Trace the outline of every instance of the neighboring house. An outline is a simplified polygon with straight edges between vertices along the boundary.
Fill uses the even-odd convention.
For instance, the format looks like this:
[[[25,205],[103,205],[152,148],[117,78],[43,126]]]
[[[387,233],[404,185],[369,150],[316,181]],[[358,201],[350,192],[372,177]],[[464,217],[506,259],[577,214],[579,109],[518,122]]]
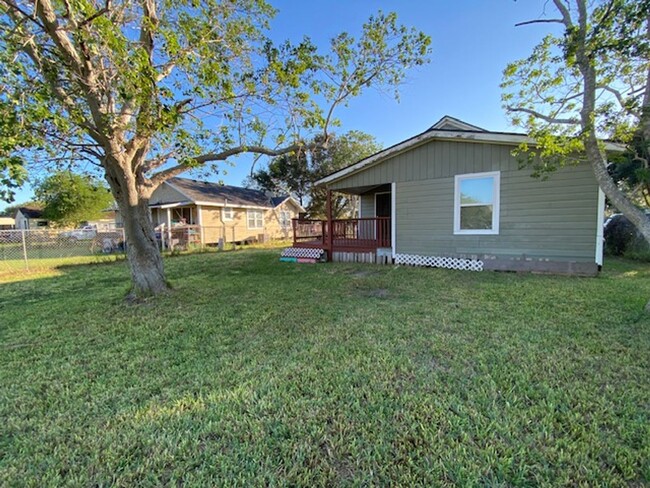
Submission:
[[[216,244],[221,238],[225,242],[238,242],[259,241],[269,239],[290,238],[292,230],[292,219],[297,217],[304,210],[295,199],[289,196],[273,197],[262,191],[183,178],[172,178],[164,183],[154,191],[149,203],[155,227],[163,224],[169,228],[184,224],[201,226],[201,238],[204,244]]]
[[[15,229],[15,219],[10,217],[0,217],[0,230],[11,230]]]
[[[602,263],[604,199],[589,164],[560,168],[545,180],[531,176],[531,168],[522,169],[511,153],[515,147],[530,138],[522,134],[488,131],[446,115],[426,131],[321,179],[317,184],[334,191],[360,196],[360,218],[357,222],[333,221],[322,228],[334,228],[332,235],[320,233],[314,220],[298,224],[293,248],[287,256],[302,256],[296,249],[324,249],[335,260],[379,261],[460,269],[530,271],[583,274],[595,274]]]
[[[16,213],[15,220],[15,228],[28,230],[46,227],[49,225],[49,222],[43,218],[43,211],[39,208],[30,206],[19,207]]]
[[[100,217],[93,220],[85,221],[81,226],[86,225],[92,226],[101,232],[104,231],[112,231],[116,229],[117,225],[117,214],[115,209],[111,208],[103,211],[102,212]]]

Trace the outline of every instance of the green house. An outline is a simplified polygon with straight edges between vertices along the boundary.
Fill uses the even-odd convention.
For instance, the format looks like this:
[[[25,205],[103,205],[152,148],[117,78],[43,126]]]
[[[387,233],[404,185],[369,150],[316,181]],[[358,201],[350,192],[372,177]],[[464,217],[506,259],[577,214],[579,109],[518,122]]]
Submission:
[[[296,250],[320,248],[331,260],[364,261],[453,268],[457,269],[527,271],[594,275],[602,264],[603,244],[604,197],[588,164],[570,165],[559,169],[546,179],[533,177],[531,168],[522,168],[511,152],[521,143],[530,139],[524,134],[488,131],[446,115],[426,131],[375,154],[316,182],[329,190],[359,196],[359,218],[328,221],[298,220],[294,223],[294,255],[299,255]]]

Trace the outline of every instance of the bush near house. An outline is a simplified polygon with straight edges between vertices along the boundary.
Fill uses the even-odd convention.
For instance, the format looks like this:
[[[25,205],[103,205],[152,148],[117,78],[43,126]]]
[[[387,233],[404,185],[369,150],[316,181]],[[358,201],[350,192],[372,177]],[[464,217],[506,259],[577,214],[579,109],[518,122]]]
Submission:
[[[302,265],[278,263],[278,251],[258,250],[166,258],[166,267],[175,287],[172,293],[131,306],[123,302],[128,276],[126,263],[60,268],[57,275],[0,285],[0,486],[250,486],[273,485],[308,486],[385,485],[408,486],[643,486],[650,483],[650,318],[641,311],[650,294],[650,267],[636,263],[609,260],[599,278],[577,278],[344,264]]]
[[[629,220],[622,214],[616,214],[609,218],[605,225],[604,233],[605,243],[605,251],[612,256],[623,256],[633,259],[645,261],[650,261],[650,246],[645,240],[641,234]],[[650,218],[650,212],[647,217]]]

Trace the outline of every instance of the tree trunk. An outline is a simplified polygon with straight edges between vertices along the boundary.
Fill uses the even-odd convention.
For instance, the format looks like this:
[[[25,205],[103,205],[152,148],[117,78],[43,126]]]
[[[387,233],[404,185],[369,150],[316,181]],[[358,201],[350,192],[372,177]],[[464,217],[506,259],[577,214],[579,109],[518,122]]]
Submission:
[[[156,242],[153,224],[151,220],[148,205],[148,199],[140,198],[138,203],[133,206],[120,206],[120,211],[123,217],[124,226],[127,248],[126,246],[127,257],[131,273],[132,285],[129,297],[136,298],[150,296],[166,291],[169,287],[165,277],[162,258]]]
[[[576,57],[579,69],[583,77],[583,104],[580,112],[584,146],[587,157],[593,169],[597,181],[600,187],[613,204],[633,223],[649,244],[650,242],[650,221],[642,210],[636,207],[632,202],[618,187],[609,174],[606,167],[607,160],[604,152],[599,146],[595,126],[597,75],[594,58],[587,51],[587,35],[588,23],[587,4],[585,0],[580,0],[578,4],[579,18],[579,27],[577,41]],[[650,312],[650,301],[644,307],[645,312]],[[650,37],[650,16],[648,22],[648,34]],[[644,97],[644,110],[649,99]],[[650,86],[650,71],[648,71],[648,82],[647,86]],[[645,121],[642,116],[641,124],[642,128]],[[567,25],[567,30],[572,26]]]
[[[149,208],[149,199],[153,189],[147,185],[142,174],[134,174],[131,162],[112,157],[103,161],[103,165],[106,171],[106,177],[122,217],[126,241],[126,253],[131,273],[132,286],[128,298],[138,298],[152,296],[167,291],[169,287],[164,272],[162,257],[156,241],[154,229]]]

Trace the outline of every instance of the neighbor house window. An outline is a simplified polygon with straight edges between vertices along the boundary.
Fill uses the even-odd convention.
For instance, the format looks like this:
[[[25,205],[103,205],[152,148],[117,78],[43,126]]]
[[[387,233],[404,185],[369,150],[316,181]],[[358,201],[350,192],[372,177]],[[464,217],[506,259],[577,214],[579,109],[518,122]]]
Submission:
[[[233,208],[231,207],[224,207],[222,211],[222,220],[226,221],[233,220],[234,216]]]
[[[292,216],[290,211],[282,210],[284,211],[280,211],[279,215],[279,219],[280,225],[283,228],[289,228],[291,225],[291,220]]]
[[[260,229],[264,227],[263,211],[259,210],[248,210],[247,213],[248,229]]]
[[[499,234],[500,172],[489,172],[455,176],[454,211],[454,234]]]

